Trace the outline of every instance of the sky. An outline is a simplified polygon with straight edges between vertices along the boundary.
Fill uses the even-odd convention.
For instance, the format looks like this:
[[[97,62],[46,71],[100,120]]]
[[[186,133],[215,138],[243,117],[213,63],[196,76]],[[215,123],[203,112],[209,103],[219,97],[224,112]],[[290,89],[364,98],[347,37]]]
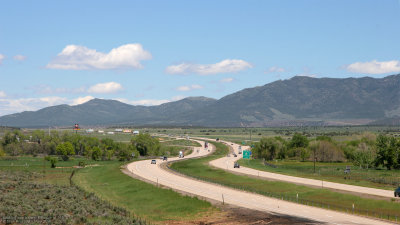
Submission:
[[[298,76],[341,78],[370,76],[377,78],[400,73],[400,0],[254,0],[150,1],[73,1],[38,1],[2,0],[0,6],[0,116],[30,110],[37,110],[45,107],[62,104],[77,105],[94,98],[113,99],[135,105],[156,105],[192,96],[204,96],[217,99],[240,90]]]

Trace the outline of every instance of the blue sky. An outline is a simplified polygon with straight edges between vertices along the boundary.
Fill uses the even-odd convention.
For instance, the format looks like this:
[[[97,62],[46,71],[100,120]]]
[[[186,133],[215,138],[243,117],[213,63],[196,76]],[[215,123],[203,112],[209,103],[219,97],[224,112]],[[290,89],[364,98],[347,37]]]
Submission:
[[[0,87],[0,115],[29,110],[35,110],[48,106],[60,104],[80,104],[92,98],[116,99],[131,104],[154,105],[191,96],[202,96],[219,98],[245,88],[263,85],[281,79],[288,79],[298,75],[336,78],[369,76],[379,78],[387,75],[400,73],[400,0],[330,0],[222,1],[71,1],[2,1],[0,9]]]

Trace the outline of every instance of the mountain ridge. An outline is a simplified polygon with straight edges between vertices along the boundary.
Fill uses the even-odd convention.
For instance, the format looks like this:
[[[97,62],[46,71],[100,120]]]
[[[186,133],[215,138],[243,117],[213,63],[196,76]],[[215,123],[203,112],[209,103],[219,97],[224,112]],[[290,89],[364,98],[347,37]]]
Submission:
[[[303,76],[296,76],[286,80],[279,80],[260,86],[246,88],[218,99],[200,96],[187,98],[155,106],[142,106],[126,104],[116,100],[94,99],[76,106],[62,105],[48,107],[35,111],[29,111],[7,115],[0,117],[0,125],[26,127],[67,126],[76,123],[84,125],[105,125],[122,124],[137,125],[200,126],[228,127],[241,126],[290,126],[313,125],[355,125],[372,124],[376,121],[384,123],[400,116],[400,74],[377,78],[368,77],[354,78],[315,78]]]

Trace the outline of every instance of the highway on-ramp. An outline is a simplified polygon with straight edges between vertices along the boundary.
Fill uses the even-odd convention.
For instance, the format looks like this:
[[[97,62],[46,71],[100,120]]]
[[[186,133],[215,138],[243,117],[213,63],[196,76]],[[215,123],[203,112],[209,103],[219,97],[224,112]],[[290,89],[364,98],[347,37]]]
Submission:
[[[169,187],[173,189],[181,191],[199,196],[233,205],[266,212],[273,214],[287,215],[311,220],[322,223],[335,224],[388,224],[388,222],[353,215],[294,203],[238,190],[185,177],[172,172],[164,168],[160,165],[163,163],[162,159],[157,159],[157,164],[151,164],[151,160],[146,160],[133,162],[127,165],[128,170],[135,175],[140,177],[145,180]],[[192,153],[184,158],[190,158],[202,156],[211,153],[203,147],[195,147]],[[183,160],[179,158],[170,158],[168,161]],[[215,148],[212,144],[209,148]],[[200,143],[204,146],[204,142]]]
[[[243,157],[242,154],[238,154],[240,145],[234,143],[228,142],[224,142],[228,145],[231,146],[238,157],[232,157],[234,156],[220,158],[212,161],[210,163],[212,166],[226,170],[247,175],[257,176],[263,178],[272,179],[287,182],[318,187],[333,189],[344,191],[377,196],[389,198],[394,198],[394,191],[391,191],[373,188],[363,187],[354,185],[350,185],[325,181],[313,179],[297,177],[263,171],[258,170],[245,167],[240,164],[240,168],[234,168],[233,166],[235,161],[236,161]],[[242,151],[249,148],[248,146],[241,146]]]

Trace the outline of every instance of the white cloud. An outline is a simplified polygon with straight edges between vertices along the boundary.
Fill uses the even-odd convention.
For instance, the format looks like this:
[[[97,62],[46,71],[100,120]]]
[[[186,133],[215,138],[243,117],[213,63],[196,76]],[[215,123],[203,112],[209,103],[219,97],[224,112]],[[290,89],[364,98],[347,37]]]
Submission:
[[[73,88],[69,88],[57,87],[59,88],[52,87],[48,85],[42,84],[38,85],[36,85],[28,88],[28,89],[32,89],[36,94],[47,94],[45,95],[54,94],[75,94],[82,93],[86,92],[86,88],[82,86],[82,87]]]
[[[192,90],[203,89],[204,87],[200,85],[195,84],[188,86],[181,86],[175,89],[178,91],[190,91]]]
[[[286,72],[286,69],[284,68],[282,68],[274,66],[272,68],[271,66],[268,70],[269,73],[279,73]]]
[[[7,96],[5,92],[4,91],[0,91],[0,98],[3,98]]]
[[[345,69],[350,72],[359,73],[376,74],[393,73],[400,72],[400,61],[395,60],[379,62],[379,61],[374,60],[370,62],[358,62],[345,66]]]
[[[117,100],[126,103],[126,104],[137,105],[151,106],[158,105],[165,103],[171,102],[171,100],[163,99],[164,100],[150,99],[135,100],[121,99],[115,99]]]
[[[100,83],[92,86],[88,89],[88,93],[95,93],[106,94],[115,93],[119,91],[123,90],[123,88],[121,84],[114,82],[108,82],[106,83]]]
[[[223,78],[225,79],[221,79],[220,82],[223,83],[230,83],[234,81],[234,79],[232,78]]]
[[[97,70],[120,69],[138,69],[143,68],[141,61],[151,59],[152,57],[151,53],[143,49],[142,44],[126,44],[113,49],[108,53],[98,52],[94,49],[90,49],[84,46],[72,45],[67,46],[45,67],[53,69],[78,70]]]
[[[184,96],[175,96],[170,99],[147,99],[137,100],[119,99],[115,99],[122,102],[123,102],[127,104],[136,105],[153,106],[159,105],[170,102],[180,100],[186,97]]]
[[[40,109],[46,107],[62,104],[64,104],[68,102],[69,101],[65,98],[54,96],[48,96],[50,97],[35,98],[31,98],[9,99],[0,99],[0,115],[4,115],[12,113],[20,112],[25,111],[31,111]]]
[[[24,61],[27,57],[22,55],[16,55],[12,58],[15,60],[20,61]]]
[[[202,75],[208,75],[222,73],[234,73],[254,67],[251,64],[243,60],[231,59],[227,59],[220,62],[213,64],[202,64],[180,63],[182,64],[168,66],[165,71],[166,73],[171,74],[190,74],[190,73]]]
[[[3,59],[5,59],[5,55],[0,54],[0,66],[2,63]]]
[[[86,96],[84,97],[79,97],[75,99],[74,98],[70,104],[73,105],[77,105],[85,103],[95,98],[92,96]]]

